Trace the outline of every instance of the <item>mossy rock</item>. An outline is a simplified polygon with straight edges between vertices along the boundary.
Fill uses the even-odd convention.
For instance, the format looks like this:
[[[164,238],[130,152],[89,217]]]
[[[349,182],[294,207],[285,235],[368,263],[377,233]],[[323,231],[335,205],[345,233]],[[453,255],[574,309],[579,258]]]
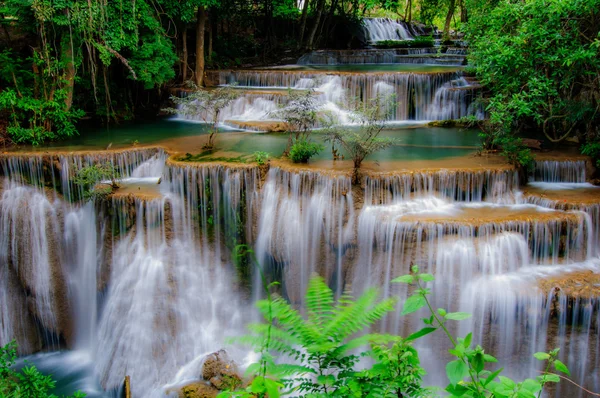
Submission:
[[[220,391],[208,383],[204,382],[196,382],[183,387],[180,391],[179,397],[184,398],[214,398],[218,395]]]

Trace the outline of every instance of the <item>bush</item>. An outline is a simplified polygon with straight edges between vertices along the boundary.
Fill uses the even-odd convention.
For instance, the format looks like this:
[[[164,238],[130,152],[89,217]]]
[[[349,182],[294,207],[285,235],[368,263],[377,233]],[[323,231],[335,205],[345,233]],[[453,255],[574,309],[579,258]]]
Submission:
[[[257,163],[260,166],[264,165],[269,159],[269,153],[262,151],[256,151],[254,154],[254,159]]]
[[[600,167],[600,141],[592,141],[594,142],[589,142],[582,146],[581,150],[582,154],[589,156],[594,160],[597,167]]]
[[[324,148],[323,145],[306,140],[306,139],[301,138],[297,140],[292,146],[289,153],[289,158],[295,163],[307,163],[310,158],[315,155],[319,153]]]
[[[109,195],[115,189],[119,187],[117,182],[120,178],[120,174],[112,164],[107,162],[103,164],[88,165],[78,170],[73,182],[82,189],[84,198],[88,199],[92,199]],[[98,183],[103,180],[111,180],[109,185],[98,186]]]
[[[21,398],[55,398],[57,397],[49,392],[55,387],[55,382],[51,376],[44,375],[33,365],[24,367],[19,371],[12,369],[17,357],[16,352],[17,346],[14,341],[0,348],[0,397]],[[86,395],[78,391],[71,397],[76,398],[82,398]]]
[[[380,48],[425,48],[434,47],[435,43],[434,39],[429,36],[424,37],[418,37],[413,40],[391,40],[379,41],[374,44],[375,47]]]

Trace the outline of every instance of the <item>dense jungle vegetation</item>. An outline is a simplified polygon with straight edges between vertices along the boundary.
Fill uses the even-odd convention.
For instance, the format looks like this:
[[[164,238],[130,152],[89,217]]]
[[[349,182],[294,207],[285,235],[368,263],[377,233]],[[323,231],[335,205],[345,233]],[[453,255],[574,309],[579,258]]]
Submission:
[[[4,144],[17,143],[39,144],[77,134],[77,123],[84,119],[95,119],[109,124],[137,118],[154,118],[171,89],[190,80],[203,87],[205,69],[295,62],[300,53],[313,48],[352,48],[361,46],[360,29],[361,19],[367,16],[385,16],[430,26],[436,24],[448,39],[454,30],[465,32],[470,48],[471,69],[485,86],[489,121],[482,123],[484,148],[501,147],[513,163],[527,164],[531,157],[518,137],[535,137],[556,145],[574,139],[585,153],[599,159],[600,83],[600,0],[209,0],[136,0],[132,1],[34,0],[0,0],[0,65],[0,138]]]

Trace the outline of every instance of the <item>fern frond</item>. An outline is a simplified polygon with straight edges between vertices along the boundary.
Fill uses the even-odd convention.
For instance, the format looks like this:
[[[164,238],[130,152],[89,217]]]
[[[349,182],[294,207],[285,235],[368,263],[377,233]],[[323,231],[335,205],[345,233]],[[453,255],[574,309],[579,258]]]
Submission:
[[[323,278],[319,276],[313,276],[309,283],[306,295],[306,303],[308,315],[308,321],[321,328],[330,321],[334,314],[334,296],[333,292],[325,282]]]

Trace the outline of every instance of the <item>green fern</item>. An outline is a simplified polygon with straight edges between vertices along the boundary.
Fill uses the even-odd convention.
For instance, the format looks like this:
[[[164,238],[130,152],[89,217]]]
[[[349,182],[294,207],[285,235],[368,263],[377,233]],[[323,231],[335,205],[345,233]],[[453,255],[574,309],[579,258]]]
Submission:
[[[305,299],[306,306],[305,317],[281,297],[260,301],[257,306],[266,321],[271,323],[250,325],[249,329],[253,335],[242,337],[239,341],[251,345],[260,350],[267,344],[271,352],[278,354],[281,363],[271,366],[267,373],[278,379],[286,386],[287,392],[302,396],[348,396],[348,380],[358,374],[354,369],[361,356],[368,355],[372,352],[368,348],[373,344],[386,344],[399,338],[391,336],[364,333],[387,313],[394,309],[395,299],[387,299],[379,301],[377,290],[369,290],[356,299],[347,291],[336,301],[333,292],[321,277],[313,277],[309,283]],[[353,353],[360,348],[366,348],[359,356]],[[249,371],[259,371],[260,367],[252,367]]]

